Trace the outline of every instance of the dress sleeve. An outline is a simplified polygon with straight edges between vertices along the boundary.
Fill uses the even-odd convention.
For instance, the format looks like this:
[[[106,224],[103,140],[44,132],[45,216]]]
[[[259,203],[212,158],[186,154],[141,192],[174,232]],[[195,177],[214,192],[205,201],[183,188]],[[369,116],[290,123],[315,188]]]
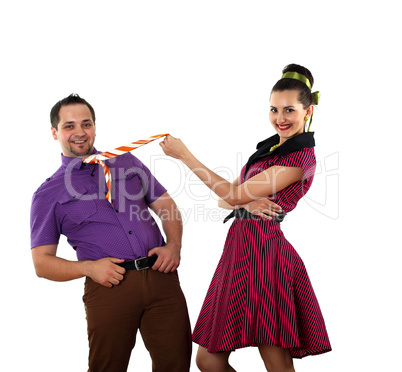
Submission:
[[[31,235],[31,248],[41,245],[58,244],[61,233],[55,213],[54,207],[49,204],[45,195],[35,193],[32,200],[30,219]]]
[[[301,167],[307,180],[314,176],[316,165],[316,160],[313,148],[305,148],[300,150],[292,152],[286,155],[281,157],[275,165],[289,167]]]

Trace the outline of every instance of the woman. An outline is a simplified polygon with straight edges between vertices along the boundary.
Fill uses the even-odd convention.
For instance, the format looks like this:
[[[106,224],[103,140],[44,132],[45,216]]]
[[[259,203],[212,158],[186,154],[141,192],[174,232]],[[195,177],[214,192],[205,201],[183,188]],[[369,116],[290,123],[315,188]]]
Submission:
[[[262,217],[262,211],[253,215],[243,210],[235,209],[235,219],[228,233],[223,253],[212,280],[193,333],[193,340],[200,345],[197,355],[197,364],[201,371],[234,371],[227,361],[232,350],[256,345],[268,371],[294,371],[292,359],[331,351],[330,344],[321,312],[303,263],[297,253],[281,232],[278,213],[272,213],[272,219]],[[310,188],[316,165],[313,133],[305,131],[305,123],[312,118],[314,104],[318,103],[319,92],[311,93],[313,78],[309,70],[301,66],[292,64],[284,68],[282,78],[276,83],[271,92],[270,121],[277,134],[258,144],[256,153],[252,155],[238,178],[233,183],[229,183],[200,163],[179,139],[168,136],[161,144],[165,153],[182,161],[213,191],[222,199],[222,203],[235,208],[268,196],[286,213],[294,209],[298,201]]]

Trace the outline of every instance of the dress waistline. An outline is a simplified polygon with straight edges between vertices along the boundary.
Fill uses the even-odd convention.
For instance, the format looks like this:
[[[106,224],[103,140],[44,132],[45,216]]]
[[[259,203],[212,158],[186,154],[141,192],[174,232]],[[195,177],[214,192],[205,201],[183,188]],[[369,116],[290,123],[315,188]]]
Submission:
[[[250,219],[257,215],[255,215],[249,212],[246,209],[242,208],[238,208],[240,209],[235,209],[224,219],[223,223],[225,223],[229,220],[234,217],[237,218],[243,218]],[[279,216],[271,216],[273,220],[266,220],[269,221],[282,222],[287,214],[283,210],[282,212],[277,215]]]

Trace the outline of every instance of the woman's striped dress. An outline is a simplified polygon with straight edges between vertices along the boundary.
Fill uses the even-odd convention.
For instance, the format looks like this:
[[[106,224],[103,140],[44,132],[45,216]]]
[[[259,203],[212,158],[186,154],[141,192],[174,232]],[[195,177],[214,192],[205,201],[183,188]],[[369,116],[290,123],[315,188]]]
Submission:
[[[259,344],[267,344],[290,349],[292,357],[297,358],[326,352],[331,350],[330,344],[321,312],[303,262],[293,247],[285,238],[278,222],[264,220],[255,216],[249,219],[235,218],[229,230],[222,255],[208,291],[193,333],[193,340],[212,353],[228,351]],[[316,164],[313,146],[309,147],[306,135],[295,141],[290,139],[266,157],[251,165],[247,172],[246,180],[274,165],[293,167],[302,167],[306,180],[293,184],[277,193],[275,202],[287,213],[294,209],[298,201],[310,188],[313,178]],[[244,167],[240,178],[244,180]],[[273,136],[272,141],[277,141],[277,137]]]

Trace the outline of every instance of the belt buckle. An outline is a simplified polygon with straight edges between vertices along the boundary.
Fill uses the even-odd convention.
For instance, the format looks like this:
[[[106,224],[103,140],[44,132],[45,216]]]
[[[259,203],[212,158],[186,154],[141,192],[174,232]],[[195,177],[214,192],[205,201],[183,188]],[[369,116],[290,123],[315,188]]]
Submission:
[[[149,269],[149,266],[144,267],[140,267],[139,264],[139,262],[144,260],[148,257],[143,257],[139,258],[135,260],[134,259],[134,264],[137,271],[141,271],[147,269]]]

